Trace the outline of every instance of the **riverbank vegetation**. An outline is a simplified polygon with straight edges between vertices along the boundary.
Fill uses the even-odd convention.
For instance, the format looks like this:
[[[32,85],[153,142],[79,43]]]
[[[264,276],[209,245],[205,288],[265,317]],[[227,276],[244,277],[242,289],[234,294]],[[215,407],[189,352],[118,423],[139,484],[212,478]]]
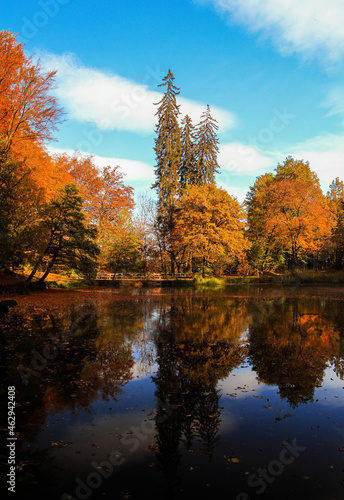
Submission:
[[[326,195],[322,192],[318,178],[306,160],[298,160],[289,156],[271,172],[259,176],[248,192],[243,204],[216,183],[216,174],[220,169],[218,162],[218,126],[208,106],[195,127],[189,116],[181,117],[178,97],[180,90],[174,84],[174,76],[170,70],[160,86],[165,91],[158,105],[155,145],[155,182],[152,187],[157,193],[157,202],[148,193],[139,195],[134,204],[134,190],[125,183],[124,174],[117,164],[98,169],[92,156],[78,153],[50,155],[46,147],[64,116],[53,94],[55,71],[45,73],[39,63],[26,56],[22,46],[10,31],[1,31],[0,38],[0,272],[25,276],[27,284],[33,281],[46,282],[51,272],[90,283],[96,278],[97,272],[163,274],[188,273],[198,285],[209,286],[239,282],[342,282],[344,258],[344,183],[338,178],[334,179]]]

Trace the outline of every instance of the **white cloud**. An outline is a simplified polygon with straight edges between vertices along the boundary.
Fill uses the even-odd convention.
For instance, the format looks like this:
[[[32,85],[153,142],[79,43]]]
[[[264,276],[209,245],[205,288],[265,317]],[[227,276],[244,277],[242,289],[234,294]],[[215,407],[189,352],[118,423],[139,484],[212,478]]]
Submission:
[[[237,198],[237,199],[239,203],[243,203],[246,197],[248,190],[248,186],[243,187],[239,187],[227,182],[222,182],[222,178],[221,174],[220,174],[217,179],[217,183],[218,187],[223,189],[227,191],[232,197]]]
[[[260,175],[266,172],[272,172],[279,162],[281,165],[289,154],[295,159],[309,162],[311,170],[317,174],[323,190],[326,193],[331,182],[337,177],[344,180],[344,135],[326,134],[314,137],[302,143],[290,145],[287,151],[268,151],[259,150],[255,147],[237,143],[231,143],[220,146],[219,161],[221,172],[218,178],[219,183],[232,194],[237,196],[240,201],[244,198],[244,190],[237,188],[237,192],[232,191],[234,189],[228,182],[228,173],[233,176],[242,175],[247,177]]]
[[[338,177],[344,181],[344,135],[326,134],[328,135],[318,136],[313,138],[301,144],[295,145],[291,154],[296,159],[302,159],[306,161],[309,161],[311,170],[315,172],[318,176],[324,191],[326,192],[332,180]]]
[[[73,54],[55,55],[48,52],[39,54],[44,70],[57,70],[56,85],[55,93],[71,118],[84,123],[93,123],[101,130],[122,130],[146,134],[153,133],[157,119],[155,115],[157,108],[153,103],[159,102],[163,95],[159,92],[149,90],[147,84],[134,82],[115,74],[102,71],[84,66]],[[181,110],[183,114],[189,113],[195,124],[199,122],[201,114],[205,111],[206,105],[184,98],[180,98]],[[216,107],[211,107],[212,115],[219,123],[220,129],[225,130],[234,126],[235,120],[234,114]],[[146,83],[151,82],[157,85],[156,76],[147,69],[147,73],[144,79]]]
[[[125,176],[125,183],[129,183],[135,181],[143,181],[146,183],[152,183],[155,179],[153,166],[141,161],[132,160],[128,159],[111,157],[104,157],[96,155],[92,155],[94,163],[97,167],[113,166],[120,166]],[[55,154],[66,153],[70,155],[74,154],[74,150],[69,150],[53,147],[49,147],[48,150],[51,155]],[[88,155],[88,153],[84,153],[81,151],[81,155]]]
[[[282,53],[299,53],[306,57],[321,56],[334,62],[341,58],[344,53],[344,32],[343,28],[344,12],[344,0],[215,0],[197,0],[203,3],[212,3],[223,12],[229,15],[230,21],[245,25],[249,30],[259,33],[265,37],[270,37]]]
[[[233,174],[245,174],[243,175],[253,174],[258,175],[265,172],[273,166],[276,165],[275,154],[270,152],[260,152],[256,147],[238,143],[230,143],[220,146],[220,148],[218,159],[221,170],[229,172]]]

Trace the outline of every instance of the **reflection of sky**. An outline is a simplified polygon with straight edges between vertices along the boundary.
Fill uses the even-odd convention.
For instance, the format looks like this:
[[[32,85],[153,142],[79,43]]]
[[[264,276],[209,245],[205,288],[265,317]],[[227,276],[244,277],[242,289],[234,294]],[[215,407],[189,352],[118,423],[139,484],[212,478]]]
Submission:
[[[91,462],[108,460],[108,456],[115,451],[123,454],[127,463],[139,461],[148,456],[147,445],[154,443],[155,431],[154,427],[155,405],[154,395],[155,387],[150,377],[139,380],[133,380],[126,385],[123,393],[119,396],[117,401],[113,400],[106,402],[98,400],[91,405],[89,411],[79,411],[74,415],[70,412],[52,415],[47,418],[36,443],[40,449],[50,449],[49,455],[53,457],[54,468],[62,474],[64,480],[78,476],[92,471]],[[71,443],[61,447],[52,446],[50,442],[58,442]],[[133,440],[140,445],[133,451]],[[132,441],[123,441],[124,436]]]
[[[344,407],[344,380],[340,379],[337,375],[333,370],[333,366],[331,366],[326,369],[324,379],[321,387],[316,389],[314,395],[314,399],[319,399],[319,403],[323,405],[330,406],[335,408]]]
[[[252,371],[251,367],[242,368],[234,369],[230,375],[224,380],[219,383],[218,387],[222,389],[223,393],[227,395],[236,394],[235,398],[242,398],[246,397],[250,394],[258,394],[265,389],[264,384],[258,382],[256,373]]]

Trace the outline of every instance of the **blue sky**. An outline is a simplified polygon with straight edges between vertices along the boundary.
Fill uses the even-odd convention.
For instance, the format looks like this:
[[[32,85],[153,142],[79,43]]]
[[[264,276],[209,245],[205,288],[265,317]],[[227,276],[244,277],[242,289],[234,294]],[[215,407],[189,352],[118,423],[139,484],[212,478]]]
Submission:
[[[47,145],[52,152],[77,150],[94,155],[97,165],[120,165],[126,174],[126,182],[135,188],[136,193],[149,190],[154,178],[154,150],[155,103],[161,98],[159,85],[170,67],[175,77],[175,84],[181,88],[180,101],[182,114],[189,113],[196,125],[208,103],[219,124],[221,174],[217,178],[218,184],[242,200],[257,176],[272,170],[290,154],[299,159],[308,160],[312,169],[317,173],[325,193],[333,177],[344,178],[344,0],[338,0],[152,0],[16,0],[14,9],[2,0],[0,29],[10,29],[25,46],[26,53],[40,59],[45,70],[58,70],[55,93],[66,112],[66,120],[56,135],[57,141]]]

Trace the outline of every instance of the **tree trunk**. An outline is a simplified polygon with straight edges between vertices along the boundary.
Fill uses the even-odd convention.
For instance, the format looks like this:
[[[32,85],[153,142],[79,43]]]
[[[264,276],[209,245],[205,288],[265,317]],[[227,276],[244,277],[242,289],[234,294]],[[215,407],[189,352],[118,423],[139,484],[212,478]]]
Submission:
[[[170,258],[171,274],[174,274],[175,270],[175,264],[173,251],[172,253],[171,251]]]
[[[46,270],[42,277],[37,281],[42,284],[50,272],[53,266],[60,251],[60,246],[55,252],[51,260],[48,265]]]
[[[36,263],[32,271],[26,280],[27,283],[31,282],[33,278],[37,271],[39,264],[42,262],[43,258],[42,256]]]
[[[55,231],[53,231],[49,242],[46,248],[43,253],[39,258],[30,274],[26,280],[27,283],[32,281],[33,278],[36,273],[39,266],[42,262],[44,258],[48,253],[52,245]]]

